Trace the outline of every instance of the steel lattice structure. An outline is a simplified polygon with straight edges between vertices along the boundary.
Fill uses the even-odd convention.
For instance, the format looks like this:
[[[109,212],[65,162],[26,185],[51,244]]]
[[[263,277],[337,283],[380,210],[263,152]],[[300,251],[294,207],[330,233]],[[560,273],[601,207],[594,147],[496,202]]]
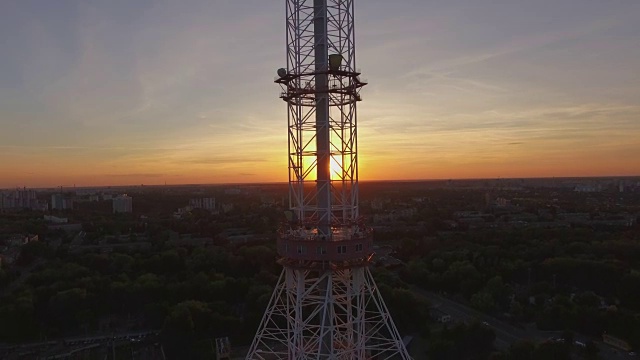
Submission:
[[[288,104],[289,198],[290,211],[279,232],[277,245],[283,270],[246,359],[410,359],[368,268],[373,254],[372,232],[358,215],[357,103],[361,100],[360,91],[366,83],[360,79],[355,57],[354,0],[286,0],[287,69],[279,69],[276,81],[282,88],[281,98]]]

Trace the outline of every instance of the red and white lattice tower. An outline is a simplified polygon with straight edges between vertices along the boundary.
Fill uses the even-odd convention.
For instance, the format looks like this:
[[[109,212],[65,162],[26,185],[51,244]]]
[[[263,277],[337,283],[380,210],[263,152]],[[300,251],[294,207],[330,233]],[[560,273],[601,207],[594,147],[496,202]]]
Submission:
[[[287,103],[288,111],[289,184],[290,210],[279,232],[277,247],[283,269],[246,359],[410,359],[404,345],[368,268],[373,253],[371,229],[365,225],[359,215],[358,196],[357,116],[356,105],[361,99],[359,91],[365,84],[355,66],[354,0],[286,0],[287,69],[279,69],[277,81],[282,87],[281,98]]]

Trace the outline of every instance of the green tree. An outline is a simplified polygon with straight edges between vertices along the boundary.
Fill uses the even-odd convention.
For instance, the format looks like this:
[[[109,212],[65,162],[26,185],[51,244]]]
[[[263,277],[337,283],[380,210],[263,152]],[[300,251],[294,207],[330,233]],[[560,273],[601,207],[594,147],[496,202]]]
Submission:
[[[535,345],[529,341],[517,341],[510,346],[508,359],[513,360],[532,360],[535,349]]]
[[[547,342],[539,345],[534,352],[533,357],[534,360],[569,360],[571,359],[569,347],[565,344],[553,342]]]
[[[599,349],[595,342],[591,340],[589,340],[585,345],[585,352],[584,352],[586,360],[596,360],[598,359]]]
[[[495,309],[495,304],[493,296],[489,292],[482,291],[475,294],[471,297],[471,304],[478,309],[484,312],[489,312]]]

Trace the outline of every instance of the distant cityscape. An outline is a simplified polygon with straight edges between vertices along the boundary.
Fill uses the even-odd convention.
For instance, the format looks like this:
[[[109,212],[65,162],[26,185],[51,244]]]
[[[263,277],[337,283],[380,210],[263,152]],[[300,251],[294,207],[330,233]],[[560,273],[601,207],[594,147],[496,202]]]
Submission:
[[[213,299],[225,298],[225,311],[235,320],[221,328],[214,321],[192,341],[230,342],[224,347],[231,358],[241,358],[263,309],[246,303],[246,294],[261,289],[263,296],[270,294],[275,268],[275,234],[289,207],[286,184],[247,184],[243,185],[186,185],[29,189],[8,189],[0,191],[0,320],[7,324],[17,303],[31,298],[26,316],[34,325],[0,333],[0,357],[4,359],[53,358],[60,356],[97,356],[110,359],[126,352],[131,359],[155,359],[182,349],[188,343],[168,335],[183,325],[170,320],[184,307],[205,306],[214,311],[223,311]],[[582,306],[583,298],[595,297],[590,308],[602,322],[589,328],[573,327],[575,342],[595,347],[602,359],[617,359],[637,348],[640,322],[624,324],[614,315],[624,311],[627,319],[640,316],[632,301],[637,294],[607,288],[607,282],[635,280],[635,262],[621,262],[627,255],[613,247],[608,260],[597,260],[588,251],[606,251],[597,246],[604,238],[634,254],[640,218],[640,177],[605,178],[495,179],[385,182],[364,182],[360,184],[361,212],[374,229],[374,269],[406,344],[414,355],[426,351],[421,333],[426,329],[438,335],[442,326],[468,326],[472,332],[475,320],[492,331],[491,351],[507,351],[519,341],[531,341],[541,347],[564,339],[561,331],[573,325],[545,315],[561,301]],[[167,285],[225,277],[224,293],[180,290],[181,295],[170,295],[159,287],[139,295],[143,281],[164,281]],[[583,280],[571,267],[607,266],[595,261],[615,261],[622,274],[601,283],[595,275]],[[539,258],[516,260],[486,252],[517,252],[523,241],[541,242],[526,246],[528,256],[540,252]],[[117,302],[91,294],[93,301],[74,303],[73,296],[87,297],[90,292],[114,294],[118,285],[128,288]],[[58,306],[72,321],[65,324],[41,311]],[[107,287],[103,291],[83,283],[82,276],[92,276]],[[499,275],[484,272],[499,265],[491,257],[507,268]],[[137,300],[140,295],[156,306],[153,311]],[[407,296],[413,306],[400,306],[399,296]],[[425,319],[416,319],[415,309],[425,309]],[[81,277],[67,278],[66,272],[78,270]],[[161,305],[167,296],[178,296],[171,304]],[[563,251],[586,253],[564,258]],[[210,345],[200,353],[215,354]],[[118,303],[131,304],[124,313]],[[575,345],[574,354],[582,355],[580,345]],[[502,237],[512,238],[511,242],[497,242]],[[201,273],[210,268],[222,273]],[[481,248],[473,244],[490,242]],[[43,290],[52,285],[56,291]]]

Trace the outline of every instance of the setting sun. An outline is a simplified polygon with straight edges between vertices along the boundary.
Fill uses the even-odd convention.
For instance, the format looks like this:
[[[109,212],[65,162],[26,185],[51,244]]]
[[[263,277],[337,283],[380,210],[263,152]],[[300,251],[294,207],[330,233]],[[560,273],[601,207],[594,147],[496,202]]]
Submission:
[[[336,156],[332,156],[330,165],[331,171],[331,179],[334,180],[339,180],[343,179],[343,175],[344,176],[341,162],[342,162],[340,157],[338,156],[340,155],[334,155]]]

